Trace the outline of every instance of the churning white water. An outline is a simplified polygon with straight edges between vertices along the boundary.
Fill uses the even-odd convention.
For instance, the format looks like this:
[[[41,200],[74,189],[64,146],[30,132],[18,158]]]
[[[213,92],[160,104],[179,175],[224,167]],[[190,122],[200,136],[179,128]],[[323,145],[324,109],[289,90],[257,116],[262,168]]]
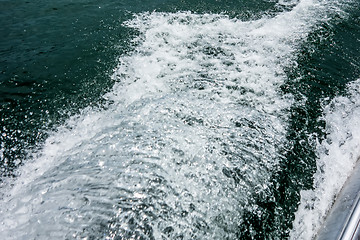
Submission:
[[[317,171],[315,175],[314,186],[314,190],[309,190],[301,192],[301,203],[297,212],[293,230],[291,234],[291,239],[312,239],[320,228],[329,209],[334,201],[336,195],[338,194],[354,166],[358,160],[360,155],[360,79],[348,85],[348,96],[336,97],[324,110],[324,118],[327,124],[327,140],[318,144],[317,151],[319,158],[317,162]]]
[[[66,238],[127,239],[236,239],[236,231],[242,223],[242,210],[253,205],[252,195],[268,191],[269,179],[279,160],[279,150],[284,147],[289,108],[293,101],[291,95],[282,95],[278,88],[287,79],[283,68],[295,65],[295,53],[298,46],[319,21],[327,21],[327,11],[335,11],[335,5],[326,1],[302,0],[290,11],[252,21],[243,21],[216,14],[195,14],[187,12],[171,13],[145,13],[136,15],[124,25],[139,30],[139,35],[134,41],[134,51],[121,57],[112,77],[116,83],[111,91],[103,97],[110,103],[105,109],[86,108],[77,116],[71,118],[47,139],[41,151],[37,152],[19,171],[19,178],[3,187],[3,197],[0,207],[0,235],[8,239],[62,239]]]

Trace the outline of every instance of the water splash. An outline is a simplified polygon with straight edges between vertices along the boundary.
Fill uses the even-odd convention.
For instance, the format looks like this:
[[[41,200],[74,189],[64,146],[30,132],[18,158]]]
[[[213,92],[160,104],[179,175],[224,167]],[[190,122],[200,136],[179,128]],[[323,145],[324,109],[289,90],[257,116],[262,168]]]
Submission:
[[[252,196],[256,194],[267,194],[270,178],[279,160],[279,151],[285,143],[288,111],[294,99],[289,95],[280,95],[279,88],[286,78],[284,68],[296,64],[294,54],[298,45],[319,21],[324,21],[326,4],[308,0],[299,2],[291,11],[280,13],[272,18],[268,17],[246,22],[216,14],[168,13],[140,13],[124,24],[139,31],[139,37],[134,40],[135,50],[128,55],[122,56],[112,78],[116,81],[112,91],[104,96],[110,104],[104,109],[85,108],[80,115],[71,118],[47,139],[42,150],[20,170],[20,176],[4,190],[6,196],[0,205],[1,219],[0,232],[9,239],[28,238],[98,238],[113,239],[117,238],[134,239],[237,239],[244,209],[255,208]]]
[[[341,96],[337,97],[328,105],[324,108],[324,119],[327,124],[326,130],[327,134],[326,142],[318,143],[317,152],[319,158],[317,162],[317,171],[314,177],[314,190],[310,190],[301,192],[301,202],[294,223],[294,229],[291,234],[291,239],[312,239],[320,228],[328,211],[342,187],[358,159],[360,155],[360,136],[359,132],[360,120],[360,79],[351,83],[348,87],[348,92],[346,96]]]

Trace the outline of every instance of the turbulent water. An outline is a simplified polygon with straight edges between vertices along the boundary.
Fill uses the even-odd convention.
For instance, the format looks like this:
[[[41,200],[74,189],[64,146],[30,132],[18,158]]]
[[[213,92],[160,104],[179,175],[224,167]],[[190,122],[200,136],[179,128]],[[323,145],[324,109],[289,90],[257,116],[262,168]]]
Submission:
[[[112,1],[102,4],[86,1],[79,3],[64,1],[55,5],[43,5],[33,13],[24,6],[4,1],[5,11],[0,15],[6,24],[1,47],[2,68],[1,91],[1,170],[0,235],[5,239],[136,239],[308,239],[314,237],[333,201],[360,155],[360,69],[359,65],[360,35],[360,20],[359,3],[355,1],[311,0],[290,1],[236,2],[229,1],[177,2],[170,1],[138,2]],[[22,25],[18,19],[31,18]],[[45,23],[50,20],[56,23],[49,27]],[[31,3],[35,9],[40,2]],[[12,12],[13,20],[7,20]],[[33,34],[26,35],[29,28]]]
[[[339,191],[349,175],[354,165],[358,160],[360,153],[360,132],[358,128],[360,125],[360,113],[359,109],[360,105],[360,79],[348,85],[348,97],[336,97],[325,109],[324,118],[328,124],[326,129],[328,136],[326,141],[317,144],[317,150],[319,157],[317,165],[318,167],[314,179],[314,189],[301,192],[302,201],[296,214],[296,220],[294,223],[294,229],[291,234],[293,239],[311,239],[312,236],[319,228],[324,216],[329,209],[329,203],[333,202],[334,198]]]

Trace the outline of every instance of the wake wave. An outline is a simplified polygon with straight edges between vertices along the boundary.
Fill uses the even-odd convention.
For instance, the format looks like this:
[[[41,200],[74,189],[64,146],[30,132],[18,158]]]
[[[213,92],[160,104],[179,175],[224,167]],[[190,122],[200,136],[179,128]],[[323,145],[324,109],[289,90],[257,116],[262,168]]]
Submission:
[[[327,140],[317,144],[317,152],[319,159],[317,162],[317,171],[315,175],[314,186],[314,190],[303,191],[301,194],[302,199],[294,222],[294,229],[291,234],[291,239],[312,239],[320,228],[328,211],[352,170],[359,158],[360,154],[360,136],[359,132],[360,120],[360,79],[348,85],[348,95],[335,98],[324,110],[324,118],[327,124]]]
[[[257,209],[252,196],[256,194],[268,194],[270,178],[281,157],[280,150],[284,147],[288,116],[288,110],[293,102],[292,96],[280,94],[279,88],[286,79],[284,68],[296,65],[295,54],[298,46],[319,21],[326,21],[327,2],[305,0],[298,3],[291,11],[278,14],[274,17],[245,22],[222,15],[211,14],[173,13],[140,13],[124,24],[139,31],[139,36],[134,40],[135,50],[131,53],[121,57],[112,77],[116,82],[112,91],[104,96],[109,102],[107,108],[102,110],[87,108],[79,115],[70,119],[47,139],[42,150],[20,170],[20,176],[4,191],[6,195],[0,207],[1,217],[0,232],[9,239],[28,238],[97,238],[112,239],[116,238],[135,239],[237,239],[244,209]]]

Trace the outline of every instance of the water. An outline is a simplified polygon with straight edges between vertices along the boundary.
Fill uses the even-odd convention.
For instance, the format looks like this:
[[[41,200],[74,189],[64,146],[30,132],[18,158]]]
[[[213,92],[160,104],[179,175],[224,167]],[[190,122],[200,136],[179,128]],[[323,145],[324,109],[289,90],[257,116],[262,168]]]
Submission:
[[[4,1],[0,18],[5,27],[1,31],[1,177],[0,235],[7,239],[105,239],[291,239],[310,239],[321,225],[326,212],[359,156],[359,69],[360,9],[357,1],[245,1],[237,3],[230,1],[183,1],[115,2],[100,3],[87,0],[79,2],[61,1],[56,3]]]
[[[359,139],[360,137],[358,129],[359,123],[359,103],[360,97],[359,86],[360,80],[352,82],[348,87],[348,97],[339,96],[333,99],[330,104],[325,107],[324,112],[324,119],[328,124],[326,130],[328,135],[327,140],[317,144],[317,150],[319,157],[317,164],[317,171],[314,177],[314,189],[301,192],[302,200],[296,215],[296,220],[294,223],[294,229],[291,234],[294,239],[303,238],[308,239],[312,237],[312,233],[319,229],[319,225],[329,208],[329,202],[332,202],[335,195],[340,191],[342,186],[351,172],[359,157]]]

